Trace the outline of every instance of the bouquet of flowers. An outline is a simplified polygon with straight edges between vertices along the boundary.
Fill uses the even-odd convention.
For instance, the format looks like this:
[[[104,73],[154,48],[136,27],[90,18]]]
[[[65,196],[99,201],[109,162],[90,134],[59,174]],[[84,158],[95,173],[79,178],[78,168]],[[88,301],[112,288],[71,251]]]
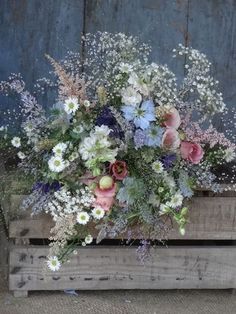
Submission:
[[[218,113],[222,115],[227,111],[221,95],[217,90],[217,83],[210,74],[210,64],[205,55],[194,49],[180,45],[174,51],[174,57],[185,57],[185,75],[181,83],[167,66],[149,62],[150,46],[142,43],[136,38],[120,34],[98,33],[94,35],[88,34],[82,39],[86,54],[86,58],[70,52],[65,59],[58,62],[47,56],[54,69],[56,80],[45,78],[39,80],[35,86],[38,91],[45,93],[50,88],[56,88],[58,92],[56,100],[47,114],[34,95],[28,92],[20,75],[13,75],[6,81],[0,83],[0,90],[8,94],[12,91],[20,96],[22,123],[21,134],[17,136],[7,132],[7,126],[1,126],[2,141],[10,143],[16,149],[19,160],[18,167],[34,181],[31,193],[23,200],[22,209],[31,207],[34,214],[43,211],[50,214],[55,222],[52,232],[48,265],[50,269],[57,270],[79,244],[85,246],[92,243],[94,233],[98,242],[105,238],[113,238],[123,235],[128,241],[134,238],[140,239],[141,243],[138,251],[143,258],[153,239],[162,239],[172,225],[169,221],[175,221],[181,234],[185,233],[188,209],[186,200],[192,197],[197,187],[204,187],[219,193],[222,189],[221,183],[226,175],[217,176],[215,172],[216,166],[235,160],[235,144],[215,129],[211,121],[213,116]]]

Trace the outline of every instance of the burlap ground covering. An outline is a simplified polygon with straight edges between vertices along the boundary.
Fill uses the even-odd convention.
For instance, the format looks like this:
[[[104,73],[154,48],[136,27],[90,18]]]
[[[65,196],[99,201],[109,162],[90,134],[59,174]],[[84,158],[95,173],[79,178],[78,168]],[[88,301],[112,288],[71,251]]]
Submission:
[[[78,291],[78,296],[71,296],[67,295],[62,292],[34,292],[30,293],[28,298],[14,298],[11,294],[7,292],[6,285],[1,281],[0,302],[0,314],[75,314],[161,314],[174,314],[178,313],[185,314],[232,314],[236,313],[236,297],[231,291],[223,290],[179,291],[121,291]]]

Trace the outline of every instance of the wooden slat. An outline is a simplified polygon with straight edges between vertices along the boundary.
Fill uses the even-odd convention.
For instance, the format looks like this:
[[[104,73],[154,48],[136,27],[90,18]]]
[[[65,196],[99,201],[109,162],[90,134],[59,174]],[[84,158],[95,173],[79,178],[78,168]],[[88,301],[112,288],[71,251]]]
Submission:
[[[27,84],[27,89],[32,90],[35,83],[38,78],[47,75],[52,69],[45,57],[46,53],[57,59],[64,58],[68,50],[80,52],[80,40],[83,30],[83,22],[84,0],[47,0],[45,3],[40,0],[29,1],[1,0],[0,35],[0,45],[1,49],[0,58],[0,80],[6,80],[11,73],[21,73],[23,78]],[[0,98],[1,110],[14,109],[18,110],[19,105],[15,100],[10,102],[4,98]],[[51,93],[50,89],[47,89],[47,96],[41,99],[43,106],[50,108],[55,101],[55,95]],[[15,125],[19,125],[21,119],[15,119]],[[3,114],[0,119],[3,121]]]
[[[181,236],[176,228],[170,232],[168,239],[229,239],[227,240],[236,239],[236,197],[194,197],[189,205],[190,210],[189,217],[189,222],[186,227],[186,232],[185,236]],[[11,238],[48,238],[50,234],[50,230],[53,225],[53,222],[49,215],[43,214],[42,214],[31,217],[29,216],[22,219],[18,219],[10,222],[9,231]],[[93,231],[94,236],[96,237],[96,231]]]
[[[176,73],[178,77],[182,77],[184,73],[184,60],[178,61],[172,58],[172,50],[180,43],[185,43],[187,34],[187,22],[188,0],[175,0],[171,1],[155,0],[109,0],[105,1],[101,0],[90,0],[86,1],[85,12],[85,32],[93,33],[97,31],[118,32],[122,32],[128,35],[138,36],[143,42],[147,42],[152,46],[151,61],[164,64],[168,64],[172,70]]]
[[[189,205],[189,222],[186,226],[186,232],[184,237],[180,236],[176,229],[171,232],[169,238],[174,239],[226,239],[230,240],[232,239],[236,239],[236,197],[197,197],[192,199]]]
[[[51,272],[45,268],[45,260],[48,253],[48,247],[41,247],[17,248],[13,248],[10,254],[10,272],[9,276],[10,290],[17,290],[26,291],[35,290],[90,289],[98,290],[111,289],[215,289],[236,288],[236,246],[224,247],[178,247],[160,248],[152,249],[150,260],[144,265],[137,260],[136,247],[92,247],[82,248],[78,250],[78,255],[73,255],[70,262],[63,265],[59,272]]]
[[[219,81],[219,89],[222,91],[224,99],[227,105],[233,108],[235,107],[236,93],[235,87],[236,83],[236,35],[236,2],[233,0],[222,1],[210,0],[189,0],[188,36],[190,46],[201,51],[207,55],[213,66],[212,70],[214,75]],[[222,122],[219,115],[217,122],[215,120],[218,130],[233,129],[236,127],[232,124],[225,126]],[[229,109],[229,118],[232,118],[232,114]],[[229,166],[229,175],[231,174]],[[233,135],[236,132],[232,132]]]

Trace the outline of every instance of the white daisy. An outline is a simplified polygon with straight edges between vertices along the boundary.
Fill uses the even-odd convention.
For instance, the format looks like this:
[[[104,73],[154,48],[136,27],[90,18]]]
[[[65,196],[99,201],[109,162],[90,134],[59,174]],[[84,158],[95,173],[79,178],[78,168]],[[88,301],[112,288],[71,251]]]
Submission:
[[[73,129],[73,131],[74,133],[79,134],[83,132],[84,131],[84,127],[81,125],[77,126]]]
[[[100,207],[97,207],[93,208],[92,212],[92,216],[96,219],[100,219],[104,217],[105,213],[104,209]]]
[[[152,168],[157,174],[161,174],[163,171],[164,170],[163,165],[160,161],[156,160],[158,161],[153,162],[152,167]]]
[[[230,147],[231,148],[227,148],[224,153],[225,153],[224,159],[225,157],[226,162],[230,162],[234,160],[236,158],[236,154],[234,148]]]
[[[72,152],[72,153],[69,157],[69,161],[71,161],[71,162],[78,158],[79,156],[80,155],[76,152]]]
[[[48,162],[49,169],[53,172],[58,172],[56,173],[62,172],[65,168],[66,166],[64,160],[59,156],[54,156],[50,158]]]
[[[74,97],[71,97],[66,100],[65,101],[64,105],[64,109],[67,114],[74,114],[79,107],[78,99]]]
[[[77,221],[79,224],[86,225],[88,222],[90,217],[87,212],[81,211],[83,212],[79,212],[77,215]]]
[[[51,150],[53,151],[55,155],[61,156],[65,151],[67,148],[67,144],[62,142],[60,143],[59,143]]]
[[[61,262],[58,260],[57,256],[52,256],[51,258],[50,256],[47,262],[47,266],[48,266],[50,270],[54,271],[58,271],[59,270],[61,266]]]
[[[11,139],[12,146],[16,147],[17,148],[21,146],[21,139],[18,137],[13,137],[12,141]]]
[[[86,244],[91,244],[93,240],[93,238],[90,234],[86,236],[84,241],[85,241]]]
[[[183,201],[183,197],[180,193],[176,193],[176,194],[172,196],[170,202],[169,201],[170,207],[175,208],[176,208],[182,205]]]
[[[84,106],[88,108],[92,105],[91,104],[89,100],[84,100]]]
[[[32,123],[30,122],[28,123],[24,126],[24,128],[25,132],[29,134],[30,133],[32,132],[34,128]]]
[[[26,155],[22,152],[21,151],[17,153],[17,156],[22,160],[26,158]]]

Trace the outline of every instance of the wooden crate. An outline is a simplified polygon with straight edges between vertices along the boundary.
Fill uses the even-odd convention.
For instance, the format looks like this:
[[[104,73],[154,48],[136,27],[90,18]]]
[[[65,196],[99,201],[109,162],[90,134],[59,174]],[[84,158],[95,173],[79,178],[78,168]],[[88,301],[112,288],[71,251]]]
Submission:
[[[168,238],[172,240],[185,240],[166,247],[162,246],[153,248],[150,260],[143,265],[137,259],[135,247],[119,246],[101,246],[79,248],[78,255],[73,255],[70,262],[65,264],[59,272],[50,272],[45,266],[46,257],[49,249],[47,245],[32,245],[32,239],[47,239],[53,223],[49,215],[43,214],[32,217],[26,213],[19,219],[11,221],[9,225],[9,234],[13,243],[10,248],[9,269],[9,289],[13,291],[15,296],[26,296],[30,290],[53,290],[76,289],[94,290],[115,289],[217,289],[236,288],[236,244],[231,240],[236,240],[236,196],[225,196],[216,197],[196,197],[191,201],[189,218],[190,222],[187,227],[185,236],[181,236],[174,228]],[[14,206],[18,206],[21,198],[15,196],[13,200]]]

